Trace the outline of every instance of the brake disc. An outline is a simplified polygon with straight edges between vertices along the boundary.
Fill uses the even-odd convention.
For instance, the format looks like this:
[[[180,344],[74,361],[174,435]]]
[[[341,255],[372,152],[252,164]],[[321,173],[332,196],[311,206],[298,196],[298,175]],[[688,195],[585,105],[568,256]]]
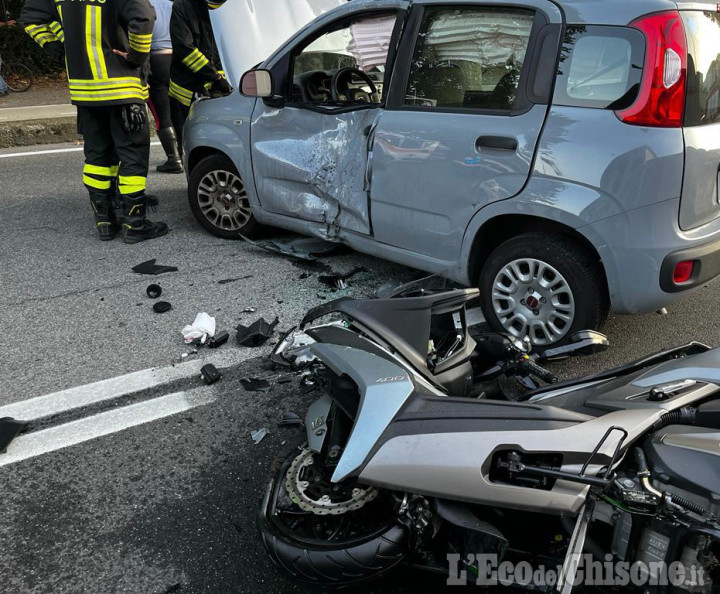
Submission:
[[[286,490],[291,500],[302,510],[318,515],[339,515],[359,509],[377,497],[378,491],[371,487],[361,487],[356,484],[352,485],[335,484],[329,481],[315,465],[315,453],[305,447],[293,461],[286,475]]]

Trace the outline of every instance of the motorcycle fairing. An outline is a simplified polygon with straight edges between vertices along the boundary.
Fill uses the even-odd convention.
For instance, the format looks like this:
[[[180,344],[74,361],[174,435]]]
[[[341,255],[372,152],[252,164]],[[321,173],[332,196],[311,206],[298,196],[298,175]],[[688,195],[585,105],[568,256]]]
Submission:
[[[494,454],[499,451],[514,451],[531,454],[557,453],[563,455],[562,472],[577,474],[610,427],[623,427],[628,433],[623,449],[649,429],[662,416],[663,410],[649,408],[613,412],[598,418],[549,429],[505,430],[501,427],[480,431],[406,434],[394,436],[383,443],[361,471],[359,478],[362,483],[389,489],[494,506],[501,500],[504,507],[555,514],[577,514],[588,494],[589,486],[558,479],[550,491],[490,481],[490,471]],[[600,448],[586,472],[587,476],[596,476],[611,460],[620,438],[615,432]]]
[[[365,460],[373,447],[402,406],[413,392],[414,387],[407,370],[385,359],[361,350],[337,345],[317,343],[311,347],[311,352],[321,359],[330,369],[339,375],[347,374],[356,382],[360,391],[360,402],[357,416],[349,439],[332,477],[332,482],[340,482],[356,470]]]

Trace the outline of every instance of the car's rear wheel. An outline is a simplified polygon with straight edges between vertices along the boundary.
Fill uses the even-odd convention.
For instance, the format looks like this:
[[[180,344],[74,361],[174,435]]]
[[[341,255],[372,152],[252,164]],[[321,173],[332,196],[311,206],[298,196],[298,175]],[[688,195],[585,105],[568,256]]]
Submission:
[[[227,239],[239,239],[243,236],[251,236],[258,231],[259,225],[253,215],[245,186],[233,162],[226,155],[217,154],[206,157],[193,168],[189,177],[188,196],[191,209],[194,215],[203,227],[215,236]]]
[[[586,329],[599,329],[607,318],[608,306],[600,269],[583,247],[566,237],[532,232],[519,235],[504,242],[491,253],[481,270],[479,282],[481,304],[487,321],[495,330],[509,333],[520,338],[529,337],[533,345],[540,347],[566,342],[575,331]]]

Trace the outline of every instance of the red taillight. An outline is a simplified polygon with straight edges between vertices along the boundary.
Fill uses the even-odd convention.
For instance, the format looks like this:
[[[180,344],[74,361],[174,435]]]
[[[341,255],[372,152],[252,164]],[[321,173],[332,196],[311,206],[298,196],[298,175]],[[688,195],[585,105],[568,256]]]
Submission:
[[[617,112],[621,120],[629,124],[656,127],[682,127],[685,105],[687,68],[687,44],[684,27],[680,14],[676,10],[651,15],[634,21],[630,26],[643,32],[647,40],[645,70],[638,97],[634,105],[627,109]]]
[[[682,261],[677,264],[674,269],[673,276],[673,282],[676,284],[682,284],[688,282],[691,278],[693,273],[694,265],[694,261],[690,260],[688,261]]]

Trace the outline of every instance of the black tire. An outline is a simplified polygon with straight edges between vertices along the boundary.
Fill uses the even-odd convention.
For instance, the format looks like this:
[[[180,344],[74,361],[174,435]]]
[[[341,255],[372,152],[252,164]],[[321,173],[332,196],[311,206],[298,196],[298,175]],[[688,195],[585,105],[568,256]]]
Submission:
[[[189,204],[194,215],[200,224],[213,235],[225,239],[241,239],[241,236],[251,237],[257,233],[260,227],[252,213],[243,182],[233,162],[223,154],[214,154],[203,159],[193,168],[189,176],[188,191]],[[227,193],[223,193],[219,181],[233,180]],[[215,193],[208,190],[212,187],[216,188]]]
[[[493,301],[493,289],[495,281],[502,270],[512,262],[526,258],[533,259],[548,264],[561,274],[570,290],[574,304],[575,312],[571,323],[565,322],[562,336],[558,339],[530,337],[533,343],[539,347],[565,344],[574,332],[586,329],[599,330],[606,321],[609,310],[609,306],[601,270],[597,262],[592,259],[584,248],[569,238],[559,235],[550,235],[537,232],[528,232],[509,239],[496,248],[487,259],[482,268],[479,277],[480,301],[487,322],[496,331],[507,332],[508,328],[504,325],[495,309]],[[527,314],[531,320],[533,314],[528,308]],[[505,316],[506,324],[511,316]],[[516,328],[517,333],[522,331]]]
[[[17,93],[23,93],[30,89],[34,81],[34,76],[30,68],[20,63],[15,62],[7,64],[3,63],[2,68],[2,76],[10,90]]]
[[[264,547],[275,564],[296,582],[328,589],[342,588],[377,579],[393,569],[405,559],[407,548],[407,529],[389,518],[386,525],[372,534],[354,542],[335,545],[316,541],[299,540],[280,528],[273,518],[274,499],[278,489],[284,489],[284,478],[292,460],[298,453],[298,449],[294,448],[289,452],[275,461],[258,518],[258,526]]]

